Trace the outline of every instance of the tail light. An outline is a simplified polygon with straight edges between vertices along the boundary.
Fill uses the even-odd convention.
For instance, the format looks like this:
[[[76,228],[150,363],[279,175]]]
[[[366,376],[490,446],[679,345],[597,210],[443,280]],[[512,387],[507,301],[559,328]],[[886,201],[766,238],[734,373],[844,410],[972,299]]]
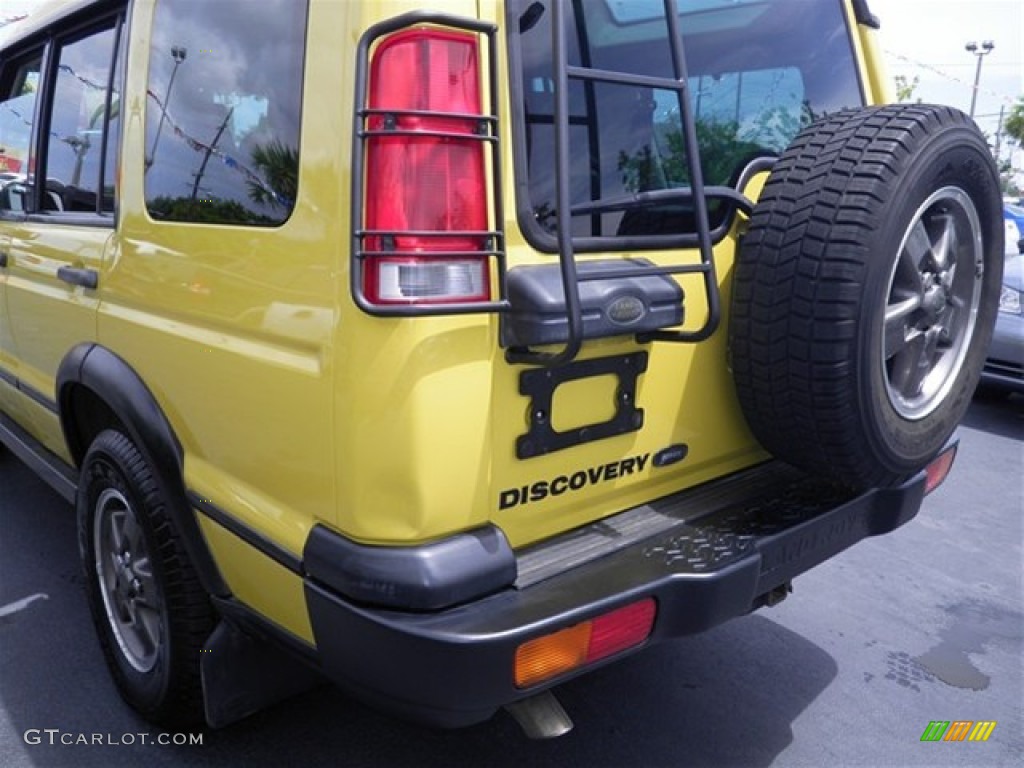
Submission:
[[[370,65],[367,99],[363,295],[374,305],[402,305],[488,302],[491,296],[488,203],[483,134],[487,130],[482,118],[478,40],[474,34],[420,26],[388,36],[376,47]]]
[[[656,610],[654,598],[647,598],[587,621],[524,643],[516,650],[514,675],[517,688],[526,688],[585,665],[593,663],[640,644],[646,640],[652,631]]]
[[[958,444],[953,444],[947,448],[928,464],[925,470],[926,474],[925,495],[929,494],[944,482],[950,471],[956,456]]]

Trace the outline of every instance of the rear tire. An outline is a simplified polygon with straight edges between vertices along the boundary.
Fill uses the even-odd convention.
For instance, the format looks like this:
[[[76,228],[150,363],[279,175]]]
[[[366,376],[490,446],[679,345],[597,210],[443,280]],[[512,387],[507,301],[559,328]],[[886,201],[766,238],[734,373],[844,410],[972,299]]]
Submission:
[[[203,710],[199,655],[214,626],[214,612],[174,528],[165,499],[145,458],[125,435],[109,429],[101,433],[90,446],[83,463],[77,501],[80,549],[92,615],[109,668],[123,698],[146,718],[164,727],[190,726],[203,722]]]
[[[767,450],[793,465],[858,488],[893,485],[921,469],[946,443],[970,403],[991,337],[1002,271],[1003,229],[998,176],[985,141],[970,119],[952,108],[914,104],[841,112],[805,129],[779,159],[754,212],[736,262],[730,326],[730,354],[738,396],[751,430]]]

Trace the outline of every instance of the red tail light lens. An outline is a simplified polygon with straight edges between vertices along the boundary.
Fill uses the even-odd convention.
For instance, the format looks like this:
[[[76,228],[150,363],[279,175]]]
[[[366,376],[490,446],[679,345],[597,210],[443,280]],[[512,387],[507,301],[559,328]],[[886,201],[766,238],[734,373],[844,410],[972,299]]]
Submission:
[[[489,258],[487,254],[487,199],[484,145],[478,134],[481,109],[477,38],[470,34],[431,28],[418,28],[391,35],[378,45],[371,60],[368,98],[365,229],[364,249],[367,254],[363,286],[367,299],[378,304],[439,303],[486,301],[490,298]]]
[[[656,611],[654,599],[647,599],[598,617],[593,622],[587,659],[588,663],[607,657],[643,642],[651,632]]]
[[[957,445],[953,445],[933,459],[926,468],[926,474],[925,495],[929,494],[943,483],[951,469],[956,456],[957,449]]]

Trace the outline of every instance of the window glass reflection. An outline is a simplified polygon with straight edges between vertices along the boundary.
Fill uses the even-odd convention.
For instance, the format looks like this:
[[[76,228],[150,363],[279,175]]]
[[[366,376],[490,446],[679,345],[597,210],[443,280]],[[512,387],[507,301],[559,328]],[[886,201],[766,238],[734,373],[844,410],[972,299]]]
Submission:
[[[46,183],[42,203],[43,210],[96,212],[100,183],[100,163],[110,70],[115,36],[111,28],[60,47],[46,159]]]
[[[31,174],[30,147],[33,121],[40,76],[41,54],[35,53],[19,64],[14,61],[5,68],[4,79],[0,84],[0,210],[18,212],[25,211],[29,189],[27,183]]]
[[[307,3],[294,0],[217,0],[159,0],[154,23],[149,75],[145,166],[147,207],[154,219],[272,226],[284,222],[291,213],[297,193],[300,114]]]
[[[753,160],[778,156],[804,126],[823,116],[864,102],[841,0],[678,0],[690,109],[693,113],[703,179],[706,185],[734,186]],[[630,84],[591,82],[573,76],[568,82],[570,164],[567,179],[571,204],[582,209],[571,216],[571,231],[577,237],[672,235],[697,231],[692,203],[660,202],[629,210],[593,213],[588,204],[628,199],[637,193],[685,188],[690,185],[690,156],[684,138],[679,92]],[[555,136],[555,77],[552,53],[552,0],[512,0],[509,16],[522,25],[512,48],[520,68],[523,122],[519,125],[529,186],[527,230],[543,237],[554,234],[557,222]],[[663,0],[583,0],[567,5],[566,53],[570,65],[636,75],[671,76],[674,72]],[[712,228],[721,225],[732,208],[710,199],[709,210]]]

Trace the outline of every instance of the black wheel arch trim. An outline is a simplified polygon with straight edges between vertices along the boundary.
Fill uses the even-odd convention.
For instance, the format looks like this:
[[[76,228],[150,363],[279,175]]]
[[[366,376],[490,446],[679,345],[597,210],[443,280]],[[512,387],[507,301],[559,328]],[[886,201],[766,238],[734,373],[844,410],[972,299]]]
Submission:
[[[65,440],[76,467],[80,467],[88,447],[78,430],[75,409],[75,390],[80,387],[87,389],[113,412],[131,439],[148,461],[167,500],[170,513],[204,588],[212,595],[226,597],[230,594],[204,538],[186,495],[183,476],[183,449],[154,395],[128,363],[111,351],[93,342],[76,345],[63,359],[57,373],[56,390],[60,421]]]

